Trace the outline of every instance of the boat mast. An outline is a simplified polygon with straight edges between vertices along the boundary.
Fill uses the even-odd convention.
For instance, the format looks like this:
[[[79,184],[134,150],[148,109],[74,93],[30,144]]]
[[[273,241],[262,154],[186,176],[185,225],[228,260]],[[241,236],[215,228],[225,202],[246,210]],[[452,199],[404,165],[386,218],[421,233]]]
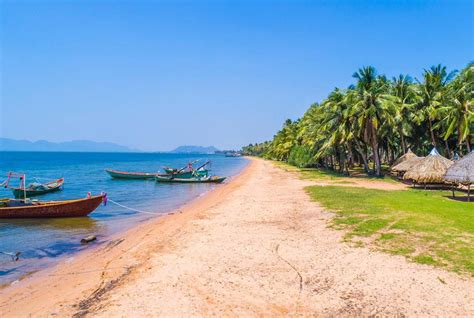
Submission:
[[[176,174],[177,174],[184,170],[189,166],[189,162],[188,165],[185,166],[177,171]],[[198,160],[195,160],[191,162],[190,163],[191,164],[198,163],[196,162],[200,161],[200,159],[196,159]]]
[[[196,169],[195,168],[196,171],[204,167],[210,163],[209,159],[207,162],[206,162],[202,165]]]
[[[22,179],[23,177],[23,183],[24,199],[25,204],[26,202],[26,198],[27,200],[26,195],[26,174],[23,174]]]

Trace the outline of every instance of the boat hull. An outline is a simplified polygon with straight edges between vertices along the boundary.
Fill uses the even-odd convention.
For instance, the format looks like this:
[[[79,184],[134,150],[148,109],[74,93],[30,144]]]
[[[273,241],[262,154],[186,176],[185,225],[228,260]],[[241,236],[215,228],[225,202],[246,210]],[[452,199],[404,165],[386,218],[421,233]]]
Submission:
[[[157,176],[168,177],[172,174],[155,174],[151,173],[133,172],[127,172],[112,170],[107,169],[106,171],[112,178],[121,179],[133,179],[140,180],[153,179]],[[203,170],[195,173],[193,172],[183,172],[173,174],[177,178],[184,179],[195,178],[197,173],[197,176],[207,176],[207,170]]]
[[[168,177],[156,176],[155,180],[156,182],[165,183],[220,183],[222,182],[227,178],[223,177],[215,177],[202,179],[196,178],[190,178],[186,179],[178,178],[172,178]]]
[[[152,173],[132,172],[126,172],[114,170],[106,169],[106,171],[112,178],[121,179],[153,179],[156,175]]]
[[[188,171],[177,173],[175,172],[179,171],[177,169],[167,168],[163,168],[167,175],[168,174],[175,174],[176,177],[183,178],[192,178],[196,177],[196,175],[200,177],[204,177],[208,175],[208,170],[204,169],[205,170],[199,170],[192,172]]]
[[[75,200],[62,201],[42,202],[32,205],[24,206],[2,207],[0,205],[0,219],[25,218],[54,218],[77,217],[82,217],[86,216],[95,210],[100,205],[103,200],[103,195],[88,198]]]
[[[25,190],[21,188],[13,188],[12,191],[15,198],[24,198],[26,191],[26,197],[29,197],[36,196],[44,194],[61,190],[61,188],[64,182],[64,179],[57,179],[59,180],[46,184],[49,185],[53,185],[52,187],[48,189],[36,190],[27,189]]]

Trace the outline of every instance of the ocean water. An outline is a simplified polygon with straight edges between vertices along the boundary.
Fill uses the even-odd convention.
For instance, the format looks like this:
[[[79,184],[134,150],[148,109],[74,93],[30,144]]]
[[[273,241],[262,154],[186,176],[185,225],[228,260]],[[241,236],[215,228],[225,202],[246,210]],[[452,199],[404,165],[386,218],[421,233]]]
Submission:
[[[105,241],[110,235],[127,229],[138,223],[167,213],[219,186],[212,184],[161,184],[151,180],[121,180],[113,179],[103,170],[107,168],[126,171],[158,172],[163,166],[182,167],[191,161],[200,159],[203,164],[207,159],[211,160],[211,174],[232,177],[238,174],[247,164],[246,158],[233,158],[217,155],[162,154],[154,153],[60,153],[38,152],[0,152],[0,183],[6,179],[9,171],[25,173],[29,182],[52,180],[65,177],[64,190],[35,197],[40,200],[66,200],[86,197],[87,193],[98,194],[103,191],[107,193],[109,198],[123,205],[139,210],[156,213],[152,215],[129,210],[108,202],[107,206],[102,205],[87,217],[81,218],[41,219],[26,219],[12,220],[0,219],[0,285],[9,284],[28,274],[56,263],[63,257],[73,254],[88,247],[80,244],[80,239],[88,235],[96,235],[98,240],[95,244]],[[15,262],[1,252],[21,252],[20,260]],[[13,197],[11,190],[0,188],[0,197]],[[11,185],[17,185],[19,180],[14,178]]]

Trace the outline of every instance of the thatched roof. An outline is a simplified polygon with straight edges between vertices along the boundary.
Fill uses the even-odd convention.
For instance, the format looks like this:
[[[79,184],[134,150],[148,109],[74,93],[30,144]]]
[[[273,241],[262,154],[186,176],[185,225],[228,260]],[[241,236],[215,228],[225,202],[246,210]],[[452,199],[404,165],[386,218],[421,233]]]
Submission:
[[[442,183],[445,181],[444,177],[446,173],[448,168],[454,163],[447,159],[442,156],[434,149],[430,154],[430,155],[420,160],[414,165],[404,174],[403,179],[408,180],[412,180],[418,183],[426,184],[429,183]]]
[[[446,181],[464,184],[474,184],[474,149],[473,151],[456,162],[447,170],[445,177]]]
[[[419,157],[415,155],[416,156],[407,159],[400,163],[396,165],[392,166],[391,170],[395,172],[405,172],[409,170],[410,169],[422,159],[425,157]]]
[[[393,163],[392,167],[394,167],[399,164],[411,158],[417,157],[417,155],[412,152],[411,149],[408,149],[408,150],[405,154],[400,157]]]

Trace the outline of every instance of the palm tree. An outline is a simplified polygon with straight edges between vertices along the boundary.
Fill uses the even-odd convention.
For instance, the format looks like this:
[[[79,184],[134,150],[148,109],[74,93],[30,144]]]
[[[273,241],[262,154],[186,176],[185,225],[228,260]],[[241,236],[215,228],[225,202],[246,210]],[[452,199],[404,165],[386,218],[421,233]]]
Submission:
[[[466,67],[455,80],[450,83],[448,89],[446,106],[442,107],[441,110],[444,115],[443,121],[448,125],[444,137],[445,141],[455,133],[457,133],[457,147],[461,148],[464,141],[468,152],[471,151],[470,139],[472,134],[474,131],[471,131],[474,120],[474,61]]]
[[[414,104],[413,103],[414,96],[413,83],[412,79],[407,75],[400,74],[398,77],[394,77],[392,80],[389,94],[384,96],[385,100],[393,107],[396,113],[394,119],[396,128],[400,137],[401,148],[403,153],[406,153],[408,149],[405,138],[411,134],[411,128],[410,115]]]
[[[295,144],[296,140],[298,124],[299,120],[294,122],[289,119],[287,119],[284,124],[283,128],[275,135],[273,140],[270,145],[267,153],[270,158],[282,161],[287,161],[290,154],[291,150]]]
[[[346,89],[334,89],[321,104],[313,103],[300,120],[294,121],[288,120],[271,142],[247,146],[246,150],[250,152],[261,153],[270,158],[288,161],[299,166],[312,165],[322,165],[333,169],[346,170],[354,163],[363,163],[365,170],[369,173],[369,160],[374,163],[373,171],[376,175],[381,176],[381,162],[391,163],[398,153],[407,151],[408,145],[416,152],[422,153],[443,140],[448,156],[454,146],[460,148],[465,144],[467,149],[471,151],[471,144],[474,133],[474,63],[470,63],[458,76],[453,72],[448,73],[445,66],[438,65],[424,70],[422,79],[414,83],[408,75],[401,75],[389,81],[383,76],[378,76],[374,67],[363,67],[352,75],[357,80],[356,84]]]
[[[316,155],[317,157],[321,157],[329,155],[335,155],[339,164],[339,171],[342,173],[344,169],[348,169],[346,164],[347,154],[345,153],[350,153],[350,146],[347,144],[350,143],[350,137],[351,119],[349,115],[349,105],[346,103],[345,94],[342,90],[336,88],[328,97],[323,105],[324,109],[324,117],[321,118],[320,130],[328,132],[328,138],[326,138]]]
[[[371,145],[375,168],[375,175],[382,176],[381,167],[381,163],[379,151],[379,134],[378,130],[381,124],[387,116],[383,101],[383,96],[387,93],[388,84],[385,78],[378,76],[375,68],[371,66],[367,67],[363,67],[353,74],[353,77],[357,79],[356,87],[353,92],[356,94],[356,101],[353,108],[353,114],[357,117],[363,138],[367,143]]]
[[[437,138],[435,128],[435,124],[441,114],[439,109],[445,96],[445,87],[452,79],[456,74],[456,70],[448,73],[446,67],[439,64],[438,66],[433,66],[428,70],[425,69],[423,73],[423,81],[417,80],[418,84],[417,89],[417,101],[418,111],[415,117],[415,119],[418,123],[427,122],[431,141],[433,147],[437,147]]]

